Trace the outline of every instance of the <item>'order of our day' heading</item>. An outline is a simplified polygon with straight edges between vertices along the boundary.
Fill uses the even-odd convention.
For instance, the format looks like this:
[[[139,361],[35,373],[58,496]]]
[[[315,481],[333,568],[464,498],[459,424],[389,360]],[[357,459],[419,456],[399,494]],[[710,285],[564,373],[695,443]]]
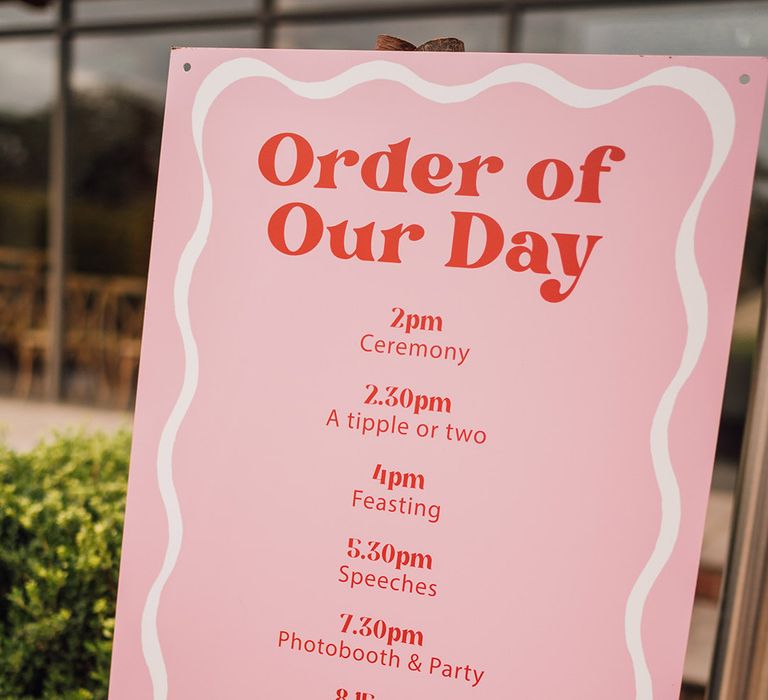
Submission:
[[[405,182],[411,138],[405,138],[361,159],[361,154],[352,149],[334,150],[317,157],[308,139],[296,133],[284,132],[270,137],[261,147],[258,158],[259,171],[270,184],[287,188],[309,179],[317,161],[318,171],[313,187],[320,189],[337,189],[336,178],[337,168],[357,168],[363,184],[373,192],[408,193],[408,184],[424,194],[437,195],[455,187],[454,195],[460,197],[479,197],[479,180],[502,172],[505,163],[498,155],[480,156],[457,163],[442,153],[431,153],[418,157],[410,167],[410,183]],[[308,203],[293,201],[280,206],[271,216],[268,223],[268,238],[275,249],[288,256],[306,255],[319,246],[327,228],[331,255],[339,259],[402,264],[400,249],[403,240],[414,242],[424,239],[426,229],[418,223],[400,224],[379,230],[384,242],[377,257],[373,252],[374,222],[358,227],[349,227],[348,221],[326,226],[321,213]],[[550,240],[535,231],[521,230],[511,236],[511,245],[503,260],[512,272],[527,272],[548,276],[539,287],[541,298],[555,304],[565,300],[575,289],[602,235],[553,231]],[[561,159],[547,158],[535,163],[527,173],[526,182],[529,193],[542,201],[560,200],[579,188],[573,201],[580,204],[600,204],[600,182],[602,174],[613,170],[608,163],[624,161],[627,153],[616,145],[599,145],[586,154],[577,176],[571,166]],[[454,210],[451,246],[445,267],[469,269],[482,268],[498,259],[505,247],[505,234],[499,222],[483,212]],[[300,220],[300,242],[293,246],[288,243],[289,217]],[[481,253],[470,255],[470,238],[484,235]],[[558,261],[567,283],[551,276],[552,257]],[[278,173],[287,159],[290,164],[286,172]]]

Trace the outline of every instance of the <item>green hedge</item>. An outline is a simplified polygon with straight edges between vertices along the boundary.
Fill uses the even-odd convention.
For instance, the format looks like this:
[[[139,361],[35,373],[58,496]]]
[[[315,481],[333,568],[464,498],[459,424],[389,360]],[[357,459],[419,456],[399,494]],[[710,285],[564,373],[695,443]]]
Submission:
[[[112,435],[61,434],[26,453],[18,453],[0,445],[0,697],[4,700],[26,700],[34,698],[73,700],[105,698],[107,694],[130,440],[128,431]]]

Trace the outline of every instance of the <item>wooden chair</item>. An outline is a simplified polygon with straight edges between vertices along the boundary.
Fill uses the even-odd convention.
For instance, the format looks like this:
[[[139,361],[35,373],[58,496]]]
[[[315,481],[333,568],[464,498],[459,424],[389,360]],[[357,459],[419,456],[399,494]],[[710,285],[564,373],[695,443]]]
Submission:
[[[81,372],[90,378],[94,388],[89,398],[126,408],[130,405],[138,367],[146,285],[144,278],[74,274],[68,274],[65,285],[64,310],[65,314],[64,353],[74,372]],[[36,364],[44,367],[50,355],[50,333],[47,322],[45,251],[0,247],[0,343],[16,351],[19,364],[15,387],[15,395],[26,398],[31,395]]]
[[[73,363],[74,369],[82,369],[93,375],[93,381],[97,387],[96,396],[101,391],[101,387],[107,382],[101,346],[101,338],[105,322],[107,278],[91,275],[72,274],[67,278],[65,288],[65,318],[64,351],[67,360]],[[47,326],[47,312],[45,294],[38,294],[36,298],[36,303],[29,317],[29,323],[21,333],[17,342],[19,362],[19,369],[16,386],[16,395],[27,398],[31,392],[35,365],[39,360],[44,366],[50,354],[50,332]]]
[[[146,290],[146,282],[143,278],[125,277],[114,277],[109,281],[106,321],[102,338],[106,366],[110,381],[110,388],[114,388],[113,402],[120,408],[129,408],[131,401],[138,369]]]
[[[35,249],[0,247],[0,344],[13,346],[28,323],[40,288],[45,264],[45,252]]]
[[[0,247],[0,345],[13,351],[17,350],[21,338],[35,322],[35,316],[44,295],[44,280],[46,256],[45,251],[37,249],[6,247]]]

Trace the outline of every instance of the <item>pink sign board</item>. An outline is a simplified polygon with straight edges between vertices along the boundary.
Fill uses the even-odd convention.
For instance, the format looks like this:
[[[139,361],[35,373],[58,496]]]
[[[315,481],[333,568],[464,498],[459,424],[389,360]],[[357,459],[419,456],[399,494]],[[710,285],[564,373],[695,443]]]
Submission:
[[[763,59],[178,49],[172,53],[135,424],[110,694],[111,700],[244,698],[358,700],[547,698],[669,700],[678,697],[708,494],[767,73]]]

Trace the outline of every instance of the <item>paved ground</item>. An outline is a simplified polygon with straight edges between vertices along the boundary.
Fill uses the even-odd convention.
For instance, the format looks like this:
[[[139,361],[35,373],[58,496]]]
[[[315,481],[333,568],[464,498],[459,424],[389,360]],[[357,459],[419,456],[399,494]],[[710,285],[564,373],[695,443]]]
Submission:
[[[68,428],[83,428],[87,430],[102,430],[110,432],[132,424],[132,414],[128,412],[100,409],[74,405],[49,403],[8,398],[0,398],[0,434],[6,443],[18,450],[27,450],[43,437],[50,435],[52,431]]]

